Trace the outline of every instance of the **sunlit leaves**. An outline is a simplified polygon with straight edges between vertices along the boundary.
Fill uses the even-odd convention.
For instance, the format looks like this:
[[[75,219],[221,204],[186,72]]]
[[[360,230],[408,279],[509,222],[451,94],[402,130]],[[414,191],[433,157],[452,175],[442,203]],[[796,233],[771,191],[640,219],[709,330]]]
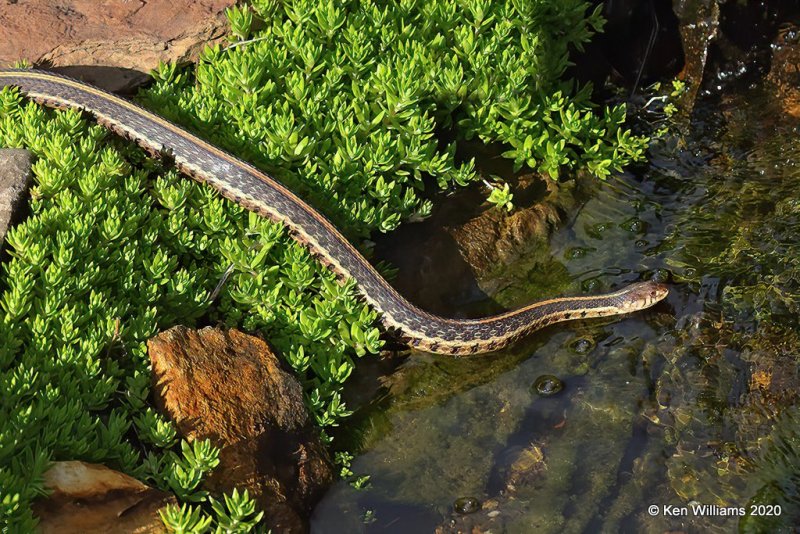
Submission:
[[[215,141],[255,162],[305,195],[350,235],[365,236],[374,230],[391,231],[403,220],[427,213],[418,191],[427,175],[441,188],[472,183],[478,178],[474,171],[458,167],[454,153],[439,146],[433,132],[456,125],[458,136],[505,144],[516,168],[527,166],[556,178],[566,170],[586,167],[601,177],[642,156],[644,141],[631,135],[620,137],[622,106],[596,115],[590,110],[585,91],[569,96],[557,92],[571,46],[578,49],[602,24],[598,10],[591,12],[583,1],[540,3],[488,0],[413,2],[379,5],[369,2],[333,2],[329,0],[297,0],[280,4],[255,1],[251,7],[233,7],[227,12],[236,39],[253,38],[225,51],[216,46],[204,52],[196,71],[197,85],[186,84],[169,68],[159,75],[160,82],[141,96],[152,107],[198,128]]]
[[[33,477],[41,475],[37,456],[24,452],[32,447],[46,458],[94,460],[139,476],[190,501],[206,498],[199,485],[215,462],[215,452],[196,442],[175,455],[178,438],[174,425],[149,407],[151,375],[145,341],[159,330],[178,323],[192,325],[198,317],[262,333],[296,371],[309,396],[315,392],[314,418],[329,426],[349,414],[338,393],[359,355],[378,351],[381,344],[375,324],[377,315],[358,301],[352,281],[340,285],[282,227],[221,198],[218,194],[143,156],[139,149],[106,133],[73,112],[51,112],[22,100],[15,89],[0,90],[0,144],[18,143],[32,151],[35,159],[31,216],[8,232],[0,304],[0,413],[0,481],[4,490],[0,511],[1,520],[26,532],[32,521],[29,503],[38,490]],[[353,325],[365,335],[343,341],[338,334],[339,324]],[[293,157],[306,158],[314,143],[299,138]],[[230,525],[238,521],[235,514],[249,510],[242,499],[239,512],[224,505]],[[164,65],[163,77],[176,84],[180,74]],[[220,284],[213,306],[208,295]],[[177,526],[186,516],[172,514]],[[384,185],[392,196],[396,185]]]
[[[498,207],[507,211],[511,211],[513,208],[513,195],[510,191],[509,184],[504,184],[501,186],[491,186],[491,192],[487,200]]]

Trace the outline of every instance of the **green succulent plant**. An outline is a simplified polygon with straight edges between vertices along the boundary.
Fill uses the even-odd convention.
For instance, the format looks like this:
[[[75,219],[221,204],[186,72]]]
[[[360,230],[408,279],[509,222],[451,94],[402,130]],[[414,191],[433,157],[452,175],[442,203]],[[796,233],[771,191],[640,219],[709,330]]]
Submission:
[[[200,319],[259,332],[271,341],[300,378],[313,419],[323,430],[350,414],[340,395],[357,359],[382,347],[376,312],[358,299],[353,281],[341,284],[278,224],[260,218],[162,164],[73,111],[47,111],[9,88],[0,91],[0,147],[25,147],[35,155],[29,217],[7,234],[0,290],[0,530],[29,531],[36,527],[29,503],[44,492],[42,477],[51,460],[71,459],[101,462],[175,493],[184,504],[161,511],[165,524],[174,532],[236,532],[252,530],[261,518],[246,492],[215,500],[199,488],[203,477],[218,463],[218,452],[209,442],[179,442],[174,426],[149,408],[150,370],[145,341],[161,329],[180,323],[192,326]],[[163,63],[154,74],[154,84],[138,96],[144,105],[178,122],[274,175],[330,217],[357,243],[375,231],[390,231],[407,218],[427,215],[432,210],[426,183],[442,190],[478,181],[473,161],[458,161],[456,143],[466,138],[502,144],[517,168],[525,166],[556,178],[573,169],[586,168],[601,178],[642,156],[647,140],[624,129],[625,107],[593,109],[587,87],[577,91],[563,78],[570,50],[579,49],[602,25],[602,18],[583,1],[403,0],[389,4],[367,0],[254,0],[226,11],[231,25],[230,45],[207,47],[193,70]],[[490,202],[509,208],[513,197],[506,186],[491,190]],[[339,459],[344,476],[353,476],[347,455]],[[352,484],[363,487],[369,479],[357,476]]]
[[[77,459],[100,462],[151,481],[187,501],[206,499],[198,489],[205,471],[172,451],[178,439],[174,427],[149,407],[150,370],[145,341],[159,330],[176,323],[192,324],[201,316],[265,334],[293,366],[305,388],[313,416],[322,427],[336,424],[348,412],[339,393],[358,356],[378,351],[382,342],[375,324],[376,313],[356,298],[353,283],[341,285],[278,225],[249,213],[205,188],[186,179],[72,111],[48,111],[24,101],[15,89],[0,90],[0,146],[29,148],[36,157],[30,217],[10,230],[5,246],[11,259],[4,264],[0,297],[0,388],[3,392],[0,411],[0,522],[12,530],[34,528],[29,501],[42,493],[41,478],[50,460]],[[213,303],[209,296],[231,264],[232,272]]]

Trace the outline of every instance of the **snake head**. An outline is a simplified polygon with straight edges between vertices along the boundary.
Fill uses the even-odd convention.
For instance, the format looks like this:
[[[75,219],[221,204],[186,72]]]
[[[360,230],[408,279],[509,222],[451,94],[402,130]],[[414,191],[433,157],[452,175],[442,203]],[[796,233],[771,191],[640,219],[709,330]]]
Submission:
[[[647,281],[631,285],[625,293],[622,305],[628,312],[636,311],[648,308],[654,305],[665,298],[669,293],[669,289],[667,285],[662,283],[651,281]]]

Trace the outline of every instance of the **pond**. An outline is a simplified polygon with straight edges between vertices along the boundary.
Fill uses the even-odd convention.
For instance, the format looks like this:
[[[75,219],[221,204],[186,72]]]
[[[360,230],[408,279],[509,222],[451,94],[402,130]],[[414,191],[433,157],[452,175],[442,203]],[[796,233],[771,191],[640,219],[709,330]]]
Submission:
[[[648,166],[600,182],[550,238],[545,261],[519,258],[491,294],[454,289],[437,311],[457,312],[460,306],[476,311],[512,308],[549,295],[598,292],[655,276],[669,281],[670,297],[650,310],[630,316],[557,325],[538,332],[502,353],[468,359],[411,354],[373,389],[338,439],[359,444],[352,470],[372,477],[364,490],[339,481],[315,510],[312,532],[469,532],[473,527],[494,532],[702,531],[719,532],[789,529],[800,517],[797,483],[800,478],[800,428],[797,423],[800,280],[800,145],[797,120],[771,88],[759,86],[701,98],[683,134],[675,131],[651,147]],[[563,380],[563,390],[545,397],[531,388],[543,374]],[[442,293],[441,282],[419,278],[418,293]],[[372,362],[375,376],[394,363]],[[477,508],[475,513],[458,514],[453,507]]]

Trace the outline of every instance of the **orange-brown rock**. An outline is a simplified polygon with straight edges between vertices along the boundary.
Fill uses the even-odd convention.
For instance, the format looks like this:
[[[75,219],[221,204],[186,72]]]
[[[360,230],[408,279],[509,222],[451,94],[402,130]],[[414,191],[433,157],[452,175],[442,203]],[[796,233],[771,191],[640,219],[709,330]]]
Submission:
[[[800,119],[800,25],[787,25],[780,30],[772,46],[772,60],[767,80],[775,90],[782,104],[783,110],[786,115],[794,119]]]
[[[560,216],[555,206],[546,202],[531,207],[518,209],[508,213],[499,209],[489,209],[477,217],[458,227],[452,228],[450,232],[456,240],[463,256],[473,268],[478,278],[490,273],[494,266],[501,265],[513,260],[522,252],[523,247],[530,246],[535,239],[546,238],[552,228],[560,222]]]
[[[22,59],[32,63],[58,67],[61,71],[113,91],[124,91],[143,82],[147,73],[162,61],[191,61],[204,46],[220,39],[225,35],[227,24],[224,14],[225,8],[234,4],[236,0],[194,0],[186,2],[175,2],[168,0],[24,0],[14,2],[0,1],[0,67]]]
[[[155,403],[173,419],[182,435],[190,440],[210,438],[214,444],[221,447],[220,464],[206,481],[207,488],[214,492],[230,492],[235,487],[247,489],[265,513],[265,520],[273,532],[302,532],[307,530],[307,515],[333,478],[331,463],[306,410],[301,387],[293,375],[282,369],[278,359],[263,340],[235,330],[224,331],[208,327],[198,331],[183,327],[175,327],[151,339],[148,344],[154,375]]]
[[[34,514],[40,518],[39,528],[42,533],[73,534],[119,532],[145,534],[167,532],[158,514],[159,509],[169,504],[177,504],[174,496],[152,488],[129,476],[100,465],[74,461],[54,462],[44,476],[44,485],[52,493],[46,498],[38,500],[33,506]]]
[[[679,29],[683,46],[684,60],[684,66],[678,77],[686,83],[686,90],[679,98],[678,106],[679,114],[678,120],[683,123],[687,121],[690,116],[703,80],[710,46],[712,42],[716,39],[719,25],[720,10],[717,0],[701,0],[699,1],[685,1],[677,2],[675,8],[676,14],[680,20]]]

